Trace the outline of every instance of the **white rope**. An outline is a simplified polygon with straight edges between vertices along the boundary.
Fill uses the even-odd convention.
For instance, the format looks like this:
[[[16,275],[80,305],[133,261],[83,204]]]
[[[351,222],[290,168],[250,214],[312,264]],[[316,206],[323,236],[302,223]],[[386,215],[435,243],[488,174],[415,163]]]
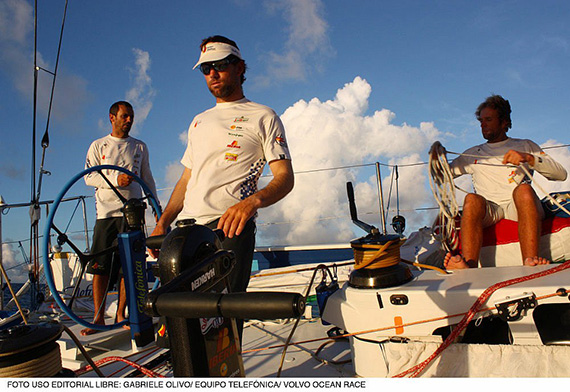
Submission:
[[[535,182],[534,184],[541,192],[545,194],[547,199],[563,211],[570,216],[570,212],[557,200],[554,198],[547,192],[537,183]],[[533,177],[530,172],[526,167],[525,165],[520,165],[521,168],[526,175],[529,179],[533,179]]]
[[[459,243],[455,225],[455,219],[459,213],[459,208],[455,194],[455,186],[450,168],[447,160],[445,148],[437,140],[430,148],[429,172],[430,186],[435,199],[438,204],[440,209],[439,220],[440,226],[431,228],[436,236],[446,247],[449,252],[458,249]],[[436,233],[439,227],[439,237]]]

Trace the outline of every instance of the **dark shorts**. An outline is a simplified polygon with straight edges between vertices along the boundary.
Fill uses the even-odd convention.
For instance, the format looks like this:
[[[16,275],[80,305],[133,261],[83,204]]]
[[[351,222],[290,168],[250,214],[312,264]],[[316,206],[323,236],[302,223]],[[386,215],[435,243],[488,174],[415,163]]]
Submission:
[[[222,248],[226,250],[232,250],[236,257],[236,264],[229,276],[231,292],[245,292],[249,283],[255,246],[256,225],[253,218],[247,222],[245,227],[241,234],[232,238],[226,238],[222,243]],[[205,225],[211,229],[216,229],[219,219]]]
[[[93,242],[91,249],[91,254],[102,251],[110,247],[117,238],[118,233],[124,232],[123,217],[111,218],[97,219],[94,227]],[[106,275],[115,280],[118,275],[121,268],[121,264],[118,251],[105,253],[97,257],[88,264],[87,272],[96,275]]]

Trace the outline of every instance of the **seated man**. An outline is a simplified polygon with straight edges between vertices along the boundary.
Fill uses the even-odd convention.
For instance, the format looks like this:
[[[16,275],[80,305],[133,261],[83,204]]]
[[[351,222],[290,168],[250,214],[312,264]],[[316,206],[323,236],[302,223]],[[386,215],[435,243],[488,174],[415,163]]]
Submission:
[[[566,171],[561,165],[545,154],[539,146],[530,140],[509,138],[506,131],[512,126],[510,116],[511,110],[509,102],[500,96],[493,95],[480,104],[475,114],[480,123],[483,136],[487,142],[467,150],[449,165],[455,178],[464,174],[471,174],[475,191],[465,197],[461,222],[461,244],[462,254],[454,255],[446,254],[443,265],[448,269],[460,269],[477,267],[483,238],[483,228],[493,225],[503,218],[518,221],[518,231],[523,264],[531,266],[550,263],[539,255],[539,241],[544,211],[536,194],[531,185],[531,180],[518,165],[525,164],[532,175],[534,169],[550,180],[564,181],[567,175]]]

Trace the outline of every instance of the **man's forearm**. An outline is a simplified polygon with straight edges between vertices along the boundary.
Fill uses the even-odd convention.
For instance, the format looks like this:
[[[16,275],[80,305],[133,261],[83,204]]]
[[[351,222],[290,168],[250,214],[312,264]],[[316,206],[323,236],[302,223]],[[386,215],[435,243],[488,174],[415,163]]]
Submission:
[[[165,208],[160,219],[157,223],[157,230],[165,231],[176,218],[183,208],[185,195],[188,182],[190,178],[191,172],[189,169],[185,169],[183,174],[177,183]]]
[[[258,199],[259,208],[267,207],[283,199],[294,187],[294,175],[290,160],[283,160],[281,161],[275,161],[270,163],[270,168],[274,178],[262,189],[253,195],[252,196]]]
[[[293,189],[294,183],[294,178],[292,173],[283,173],[273,178],[267,185],[267,186],[260,190],[250,197],[257,199],[257,203],[256,204],[257,208],[264,208],[273,205],[282,199]]]

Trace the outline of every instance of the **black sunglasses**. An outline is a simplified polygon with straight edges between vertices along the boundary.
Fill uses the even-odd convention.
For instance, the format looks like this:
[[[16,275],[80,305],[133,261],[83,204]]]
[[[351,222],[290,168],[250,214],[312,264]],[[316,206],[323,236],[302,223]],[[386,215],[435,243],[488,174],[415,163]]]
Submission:
[[[239,58],[230,56],[218,61],[212,62],[208,62],[200,64],[199,68],[204,75],[209,75],[212,69],[218,72],[224,72],[230,64],[234,64],[238,62]]]

